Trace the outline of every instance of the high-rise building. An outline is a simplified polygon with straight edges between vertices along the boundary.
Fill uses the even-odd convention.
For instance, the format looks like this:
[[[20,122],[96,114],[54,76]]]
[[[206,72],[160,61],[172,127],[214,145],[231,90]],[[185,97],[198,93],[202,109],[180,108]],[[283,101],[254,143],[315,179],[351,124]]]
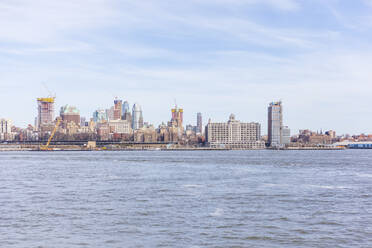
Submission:
[[[235,115],[231,114],[227,123],[215,123],[209,122],[206,127],[205,131],[207,144],[213,148],[240,149],[264,149],[264,143],[261,139],[261,124],[253,122],[249,123],[242,123],[235,119]]]
[[[126,101],[123,103],[122,112],[122,119],[127,121],[132,124],[132,115],[130,109],[130,107],[128,101]]]
[[[144,122],[142,110],[141,110],[139,118],[138,127],[138,129],[140,129],[144,127]]]
[[[116,120],[121,120],[122,116],[122,100],[116,99],[114,100],[114,104],[113,119]]]
[[[37,126],[39,131],[42,125],[52,124],[54,120],[54,108],[55,98],[53,97],[49,97],[47,98],[37,98],[38,108]]]
[[[114,110],[115,110],[113,105],[110,109],[106,109],[106,112],[107,120],[114,120]]]
[[[0,133],[3,134],[11,133],[12,123],[12,121],[10,120],[4,119],[0,119]]]
[[[282,102],[281,101],[277,102],[271,102],[268,108],[268,142],[270,147],[281,147],[283,143],[283,135],[282,131],[283,125],[283,113]]]
[[[73,122],[78,126],[80,125],[80,111],[74,106],[64,105],[66,106],[61,107],[60,111],[60,115],[63,123],[68,124],[66,123]]]
[[[12,121],[10,120],[4,119],[0,119],[0,140],[9,140],[11,138],[12,130]]]
[[[125,120],[126,120],[125,118],[127,114],[131,114],[130,112],[130,108],[129,103],[128,101],[124,101],[123,105],[122,106],[122,119]]]
[[[173,127],[177,127],[182,128],[183,126],[183,110],[182,108],[178,108],[176,104],[175,108],[171,109],[172,116],[171,121],[171,123]]]
[[[284,126],[282,129],[282,143],[283,145],[287,145],[290,144],[291,140],[290,142],[290,128],[288,126]]]
[[[143,118],[141,106],[137,103],[136,102],[133,106],[132,111],[132,129],[135,130],[139,129],[143,127]]]
[[[203,128],[202,123],[202,115],[199,111],[199,113],[197,113],[197,121],[196,132],[202,134],[203,129],[202,126]]]
[[[96,110],[93,114],[93,121],[97,123],[100,122],[106,121],[108,120],[107,116],[107,112],[103,109],[100,109]]]

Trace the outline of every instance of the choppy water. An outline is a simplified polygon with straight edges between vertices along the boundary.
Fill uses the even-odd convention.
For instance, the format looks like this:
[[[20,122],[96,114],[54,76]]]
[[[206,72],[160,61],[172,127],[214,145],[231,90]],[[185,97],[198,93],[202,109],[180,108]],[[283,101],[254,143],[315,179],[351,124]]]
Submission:
[[[208,247],[372,247],[372,150],[364,151],[349,150],[345,151],[226,151],[164,152],[0,152],[0,247]]]

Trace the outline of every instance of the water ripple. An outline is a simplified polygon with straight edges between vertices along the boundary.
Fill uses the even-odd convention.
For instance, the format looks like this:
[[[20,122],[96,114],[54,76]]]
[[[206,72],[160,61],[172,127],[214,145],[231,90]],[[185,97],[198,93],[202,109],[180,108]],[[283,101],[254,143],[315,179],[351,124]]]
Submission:
[[[0,152],[0,247],[12,248],[25,247],[76,247],[222,247],[370,247],[372,243],[372,166],[372,151],[341,151],[293,151],[289,152],[271,151],[139,152],[59,152],[51,153],[29,152]]]

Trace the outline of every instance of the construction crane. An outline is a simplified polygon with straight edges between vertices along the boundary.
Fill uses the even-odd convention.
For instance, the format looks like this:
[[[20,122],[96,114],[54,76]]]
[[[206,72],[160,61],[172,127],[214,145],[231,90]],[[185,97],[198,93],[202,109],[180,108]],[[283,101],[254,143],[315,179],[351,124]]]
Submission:
[[[51,98],[56,98],[56,94],[54,92],[54,94],[50,91],[45,82],[42,82],[42,84],[45,89],[48,93],[48,97]]]
[[[40,146],[40,150],[45,151],[50,151],[54,149],[50,148],[49,147],[50,143],[52,140],[56,132],[58,127],[59,127],[61,120],[62,119],[58,118],[55,126],[50,136],[46,145],[42,145]]]

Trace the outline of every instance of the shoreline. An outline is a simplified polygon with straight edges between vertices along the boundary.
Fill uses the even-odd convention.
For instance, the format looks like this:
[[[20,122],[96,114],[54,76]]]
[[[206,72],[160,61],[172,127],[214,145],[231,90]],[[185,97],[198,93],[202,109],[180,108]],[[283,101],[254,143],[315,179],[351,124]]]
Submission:
[[[7,146],[9,147],[0,146],[0,152],[19,151],[38,151],[42,152],[55,151],[76,151],[80,152],[85,151],[89,152],[90,151],[262,151],[266,150],[275,151],[331,151],[352,150],[356,149],[352,149],[343,147],[334,147],[336,148],[328,147],[294,147],[278,149],[267,148],[261,149],[237,149],[215,148],[210,148],[206,147],[200,148],[187,148],[189,147],[181,148],[150,148],[146,147],[130,148],[115,148],[99,147],[90,149],[86,148],[78,147],[66,147],[50,146],[51,150],[45,151],[41,150],[37,147],[23,147],[19,145]],[[359,149],[362,150],[369,150],[367,149]]]

